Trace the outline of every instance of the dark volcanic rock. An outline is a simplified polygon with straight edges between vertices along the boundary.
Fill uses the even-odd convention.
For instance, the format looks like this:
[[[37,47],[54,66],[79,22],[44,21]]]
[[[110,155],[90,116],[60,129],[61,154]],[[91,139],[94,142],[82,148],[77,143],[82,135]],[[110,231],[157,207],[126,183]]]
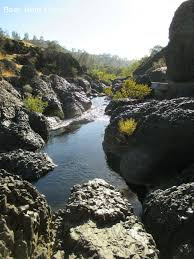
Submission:
[[[135,82],[138,84],[142,84],[146,85],[151,86],[152,83],[150,78],[148,74],[144,74],[146,75],[138,75],[134,77]]]
[[[28,65],[24,65],[21,70],[20,74],[21,78],[22,81],[27,82],[31,79],[35,77],[36,75],[37,77],[37,72],[35,68],[35,67]]]
[[[159,52],[157,53],[153,56],[151,56],[136,69],[133,74],[134,77],[138,76],[142,76],[148,74],[148,72],[153,70],[154,66],[154,63],[157,63],[160,59],[164,59],[166,51],[166,48],[164,48]]]
[[[150,71],[148,74],[149,78],[151,82],[167,82],[167,67],[161,67]]]
[[[76,185],[72,190],[72,192],[65,210],[59,213],[56,221],[58,225],[58,236],[61,236],[64,241],[64,244],[58,244],[57,249],[61,250],[64,249],[66,258],[105,258],[109,259],[114,258],[131,258],[134,256],[138,256],[138,258],[158,258],[158,253],[154,241],[150,235],[146,233],[142,225],[137,218],[133,215],[131,206],[125,198],[112,186],[108,184],[103,180],[97,179],[94,180],[82,185]]]
[[[84,78],[80,77],[76,78],[69,78],[66,80],[70,83],[72,83],[82,88],[85,93],[89,95],[90,93],[91,95],[91,85],[89,81]]]
[[[168,77],[172,80],[178,82],[186,81],[190,81],[194,80],[194,72],[193,74],[194,66],[194,25],[194,0],[190,0],[181,4],[181,5],[176,11],[169,30],[169,35],[170,41],[167,48],[166,59],[168,71]]]
[[[3,80],[4,81],[0,81],[0,152],[13,150],[20,148],[30,150],[35,150],[40,148],[43,146],[44,142],[40,135],[34,132],[30,126],[29,121],[29,117],[25,112],[22,107],[22,103],[20,99],[21,97],[19,93],[7,82]]]
[[[67,118],[71,118],[76,116],[80,116],[84,111],[89,109],[90,108],[92,104],[90,99],[86,96],[86,94],[80,86],[80,88],[77,86],[68,82],[63,78],[56,75],[52,75],[50,78],[51,80],[51,84],[53,89],[57,95],[62,104],[63,110],[66,119]]]
[[[46,201],[36,190],[31,184],[25,181],[22,181],[20,177],[11,175],[0,169],[0,242],[0,258],[29,259],[27,258],[41,259],[39,258],[45,259],[50,258],[51,232],[50,226],[51,218],[51,213]]]
[[[66,119],[81,115],[82,113],[90,108],[92,104],[90,99],[87,96],[87,91],[85,92],[82,85],[77,85],[73,83],[69,83],[66,79],[56,75],[50,75],[49,77],[43,76],[42,78],[38,77],[33,78],[30,84],[33,90],[33,95],[37,95],[42,96],[43,101],[48,102],[48,106],[45,111],[45,115],[50,116],[56,116],[62,119]]]
[[[16,107],[14,111],[13,109],[13,118],[11,119],[7,119],[3,117],[0,117],[0,152],[5,151],[9,151],[14,150],[20,148],[28,150],[34,151],[41,148],[44,144],[44,142],[42,138],[36,133],[32,130],[29,124],[29,119],[27,114],[21,110],[18,110]]]
[[[124,98],[126,99],[112,100],[110,101],[105,110],[105,114],[110,115],[112,115],[115,110],[119,108],[124,108],[124,106],[127,106],[137,104],[142,102],[144,101],[136,99],[132,99]]]
[[[45,76],[41,78],[37,76],[38,77],[34,77],[30,82],[30,86],[32,87],[32,94],[36,96],[42,96],[42,100],[47,102],[48,104],[44,112],[45,115],[50,116],[56,116],[62,119],[64,119],[64,116],[62,104],[58,98],[58,97],[54,90],[52,89],[51,82],[49,79],[49,77],[45,77]]]
[[[4,153],[0,153],[0,169],[4,169],[10,173],[14,174],[19,175],[22,179],[30,181],[34,181],[38,179],[42,176],[46,174],[50,171],[54,169],[55,166],[51,159],[49,158],[47,154],[43,153],[34,153],[29,151],[25,151],[20,149],[15,151]]]
[[[152,234],[157,244],[161,254],[161,259],[183,258],[187,258],[191,259],[194,258],[194,232],[193,228],[194,220],[194,183],[189,184],[184,184],[180,186],[175,186],[164,191],[158,190],[152,193],[148,196],[144,205],[144,221],[147,231]]]
[[[120,172],[129,183],[144,184],[148,184],[155,183],[163,178],[172,177],[175,171],[180,170],[184,168],[193,161],[194,135],[194,118],[193,114],[194,108],[194,103],[193,99],[187,98],[180,98],[176,99],[161,101],[151,101],[134,105],[124,106],[124,108],[119,108],[113,113],[110,125],[106,128],[103,146],[108,158],[111,155],[118,158],[118,163],[120,163]],[[135,132],[131,135],[124,134],[119,131],[118,124],[119,120],[131,119],[132,118],[138,123]]]
[[[44,115],[43,115],[39,113],[26,111],[29,117],[29,122],[30,126],[33,130],[33,131],[37,133],[42,137],[45,142],[47,142],[49,138],[49,126],[47,120]]]

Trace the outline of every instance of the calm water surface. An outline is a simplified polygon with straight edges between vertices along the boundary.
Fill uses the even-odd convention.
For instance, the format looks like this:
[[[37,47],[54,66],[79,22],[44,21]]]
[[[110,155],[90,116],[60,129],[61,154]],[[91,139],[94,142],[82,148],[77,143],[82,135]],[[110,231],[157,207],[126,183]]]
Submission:
[[[57,167],[47,175],[39,180],[35,185],[39,191],[45,195],[48,202],[54,211],[55,210],[63,208],[69,197],[71,187],[76,184],[82,183],[95,178],[101,178],[121,189],[128,189],[123,179],[116,173],[110,170],[106,164],[105,155],[102,148],[102,144],[105,128],[109,122],[109,117],[104,115],[104,110],[107,104],[107,103],[104,97],[98,97],[93,100],[93,105],[91,110],[84,115],[89,119],[95,120],[85,124],[75,126],[77,127],[72,132],[52,137],[43,150],[45,152],[52,158]]]

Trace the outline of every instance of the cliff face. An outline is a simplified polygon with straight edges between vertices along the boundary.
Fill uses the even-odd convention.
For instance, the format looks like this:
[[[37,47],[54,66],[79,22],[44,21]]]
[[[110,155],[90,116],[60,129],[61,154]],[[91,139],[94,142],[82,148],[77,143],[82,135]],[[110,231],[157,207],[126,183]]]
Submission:
[[[169,30],[169,37],[170,41],[168,45],[166,55],[166,59],[168,71],[168,78],[173,81],[178,82],[193,81],[194,79],[194,20],[194,0],[190,0],[183,3],[176,11]]]
[[[193,0],[189,0],[185,2],[181,4],[181,5],[176,11],[170,26],[169,31],[169,39],[171,40],[178,35],[182,34],[186,35],[190,35],[194,34],[194,2]]]

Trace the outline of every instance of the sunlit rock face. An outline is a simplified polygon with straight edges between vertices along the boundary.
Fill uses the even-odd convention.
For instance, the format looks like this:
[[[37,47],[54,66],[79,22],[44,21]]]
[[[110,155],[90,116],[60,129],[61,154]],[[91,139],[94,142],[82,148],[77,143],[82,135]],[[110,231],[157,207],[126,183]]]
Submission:
[[[176,11],[169,30],[169,37],[170,41],[167,50],[166,55],[166,59],[168,71],[168,78],[173,81],[178,82],[190,81],[194,80],[194,0],[190,0],[181,4],[181,5]]]
[[[58,231],[57,235],[64,240],[62,243],[58,243],[56,250],[64,250],[67,257],[70,258],[102,258],[106,259],[121,258],[133,258],[133,256],[137,256],[139,258],[158,258],[158,253],[152,236],[146,232],[143,226],[138,219],[134,216],[132,208],[130,204],[117,189],[100,179],[96,179],[84,184],[73,187],[72,192],[65,210],[59,213],[56,222]]]

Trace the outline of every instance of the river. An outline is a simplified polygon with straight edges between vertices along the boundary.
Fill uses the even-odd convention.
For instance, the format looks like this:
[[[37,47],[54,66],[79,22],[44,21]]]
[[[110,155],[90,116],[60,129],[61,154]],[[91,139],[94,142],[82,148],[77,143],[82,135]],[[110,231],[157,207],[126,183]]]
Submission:
[[[123,178],[109,168],[106,162],[105,155],[103,151],[102,144],[105,128],[109,122],[109,117],[103,114],[107,103],[106,97],[98,97],[93,99],[93,104],[91,110],[85,113],[80,120],[76,121],[76,125],[72,127],[71,131],[52,136],[47,144],[42,151],[47,153],[53,160],[57,167],[51,172],[39,180],[35,185],[38,190],[43,194],[44,194],[49,204],[54,211],[63,208],[69,197],[71,188],[73,185],[83,183],[96,178],[100,178],[117,187],[121,190],[128,193],[127,195],[131,203],[135,206],[135,210],[139,211],[141,206],[138,201],[136,195],[129,191],[128,188]]]

